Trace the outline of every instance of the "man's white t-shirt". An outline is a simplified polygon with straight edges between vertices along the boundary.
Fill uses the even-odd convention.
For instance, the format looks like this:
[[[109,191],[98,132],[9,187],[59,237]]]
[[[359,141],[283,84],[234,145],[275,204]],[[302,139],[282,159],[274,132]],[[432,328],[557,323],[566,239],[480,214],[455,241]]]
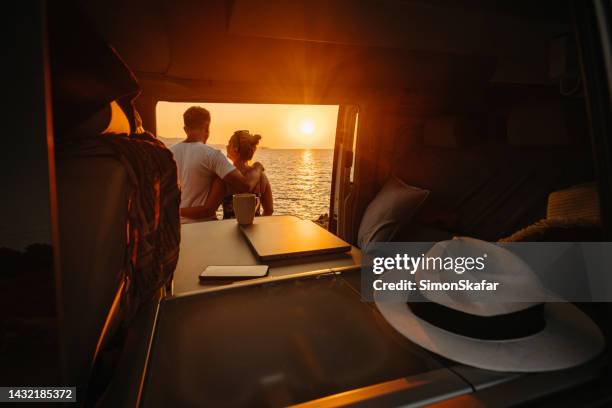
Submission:
[[[204,205],[211,188],[215,175],[222,179],[228,174],[236,169],[221,152],[201,142],[180,142],[170,147],[178,168],[178,176],[181,187],[181,200],[180,207],[184,208]]]

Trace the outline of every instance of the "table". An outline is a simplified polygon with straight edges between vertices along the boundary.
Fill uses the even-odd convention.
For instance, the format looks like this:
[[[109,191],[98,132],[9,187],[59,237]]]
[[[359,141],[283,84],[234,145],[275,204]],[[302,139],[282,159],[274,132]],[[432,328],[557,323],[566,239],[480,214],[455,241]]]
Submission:
[[[252,265],[261,264],[244,237],[235,219],[200,222],[181,225],[181,241],[179,258],[174,277],[172,295],[177,296],[195,292],[218,290],[230,286],[211,283],[201,284],[198,278],[199,274],[209,265]],[[268,277],[249,281],[254,282],[283,276],[314,272],[320,273],[340,271],[352,268],[359,268],[361,264],[361,251],[354,246],[347,253],[299,257],[299,258],[265,262],[270,266]],[[263,216],[257,218],[257,223],[292,221],[293,216],[284,215],[280,216]]]
[[[400,335],[380,315],[373,304],[361,301],[360,294],[346,279],[347,275],[361,275],[359,270],[311,276],[293,275],[262,283],[251,283],[228,290],[210,291],[167,297],[160,304],[139,406],[144,408],[175,406],[271,407],[288,406],[331,396],[343,396],[356,390],[359,400],[368,400],[377,395],[385,396],[391,391],[404,391],[402,400],[369,405],[378,406],[421,405],[471,391],[471,386],[428,353]]]
[[[310,407],[343,405],[376,406],[425,405],[455,397],[469,399],[472,392],[492,405],[502,405],[526,395],[531,398],[554,389],[574,387],[595,377],[602,369],[592,366],[535,375],[493,372],[460,365],[426,351],[399,334],[383,318],[374,305],[361,300],[359,290],[361,252],[354,247],[348,253],[322,258],[305,257],[270,265],[270,276],[219,287],[199,284],[198,275],[209,264],[256,265],[257,260],[234,220],[183,224],[181,252],[175,278],[175,295],[163,298],[158,307],[137,403],[141,407],[188,406],[286,406],[294,404]],[[257,222],[267,222],[263,216]]]

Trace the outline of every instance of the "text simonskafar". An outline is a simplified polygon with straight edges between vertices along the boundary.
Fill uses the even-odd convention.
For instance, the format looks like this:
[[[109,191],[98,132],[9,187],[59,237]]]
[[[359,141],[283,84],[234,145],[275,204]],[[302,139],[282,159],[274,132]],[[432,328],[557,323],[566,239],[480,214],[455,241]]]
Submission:
[[[373,282],[373,288],[378,291],[412,291],[416,290],[427,291],[496,291],[500,282],[494,282],[483,279],[479,281],[472,281],[465,279],[454,282],[433,282],[430,280],[421,280],[417,282],[405,279],[395,282],[385,282],[381,279],[378,279]]]

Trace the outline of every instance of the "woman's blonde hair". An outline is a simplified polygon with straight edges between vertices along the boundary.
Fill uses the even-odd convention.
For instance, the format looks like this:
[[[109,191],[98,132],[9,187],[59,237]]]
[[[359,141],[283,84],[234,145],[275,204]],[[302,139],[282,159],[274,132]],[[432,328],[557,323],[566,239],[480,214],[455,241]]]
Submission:
[[[239,154],[241,160],[246,161],[251,160],[257,148],[257,146],[261,138],[261,136],[257,134],[252,134],[247,130],[237,130],[231,137],[229,141],[229,145],[233,147]]]

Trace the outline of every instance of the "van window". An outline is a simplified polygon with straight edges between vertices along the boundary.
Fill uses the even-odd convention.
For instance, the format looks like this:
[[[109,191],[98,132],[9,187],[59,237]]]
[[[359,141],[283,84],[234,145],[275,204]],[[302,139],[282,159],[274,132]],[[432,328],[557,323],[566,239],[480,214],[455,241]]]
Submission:
[[[210,135],[207,143],[227,155],[227,144],[234,131],[245,129],[262,136],[253,160],[261,162],[272,187],[274,199],[274,215],[289,214],[326,224],[329,207],[334,143],[339,105],[254,104],[222,103],[196,103],[159,101],[156,107],[156,125],[158,137],[168,146],[181,142],[185,136],[183,128],[183,112],[191,106],[201,106],[211,113]]]

